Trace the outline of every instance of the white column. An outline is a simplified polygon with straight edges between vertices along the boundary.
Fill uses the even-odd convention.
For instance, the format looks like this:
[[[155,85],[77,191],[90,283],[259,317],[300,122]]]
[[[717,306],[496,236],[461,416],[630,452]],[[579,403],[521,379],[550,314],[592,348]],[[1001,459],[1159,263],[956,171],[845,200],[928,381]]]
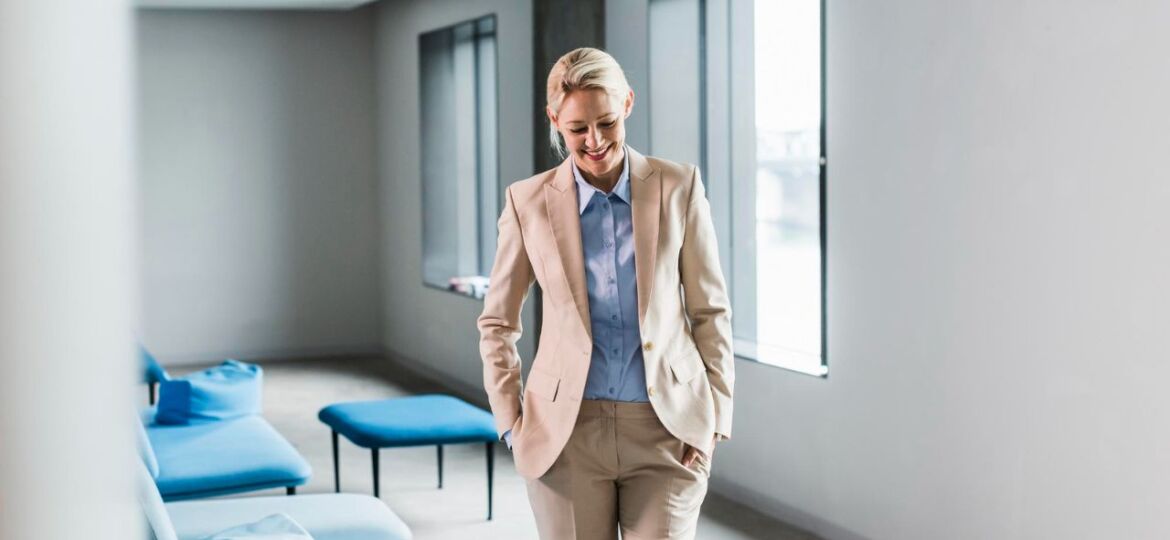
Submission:
[[[142,536],[130,475],[134,457],[131,406],[134,399],[132,322],[136,310],[132,117],[132,11],[127,0],[0,0],[0,539],[136,539]]]

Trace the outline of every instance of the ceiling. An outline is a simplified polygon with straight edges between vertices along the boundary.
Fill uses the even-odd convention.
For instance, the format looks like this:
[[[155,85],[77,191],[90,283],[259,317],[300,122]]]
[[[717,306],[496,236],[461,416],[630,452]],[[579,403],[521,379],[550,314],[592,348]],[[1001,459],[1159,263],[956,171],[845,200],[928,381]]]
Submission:
[[[342,10],[354,8],[371,2],[373,0],[135,0],[136,7],[157,8],[192,9],[291,9]]]

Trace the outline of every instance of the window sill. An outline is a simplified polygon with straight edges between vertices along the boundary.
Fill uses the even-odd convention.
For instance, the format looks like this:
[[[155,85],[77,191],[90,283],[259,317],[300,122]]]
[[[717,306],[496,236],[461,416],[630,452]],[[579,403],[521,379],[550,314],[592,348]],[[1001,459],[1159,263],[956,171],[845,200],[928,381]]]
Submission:
[[[828,367],[819,354],[813,354],[775,347],[760,348],[757,343],[745,340],[735,339],[733,344],[737,358],[784,369],[795,372],[820,378],[828,378]]]

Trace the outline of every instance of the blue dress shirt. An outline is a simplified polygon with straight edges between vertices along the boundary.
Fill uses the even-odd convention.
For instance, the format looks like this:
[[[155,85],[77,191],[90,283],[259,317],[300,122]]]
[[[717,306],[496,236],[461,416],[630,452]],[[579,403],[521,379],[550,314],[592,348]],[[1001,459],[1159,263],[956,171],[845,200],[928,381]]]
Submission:
[[[648,402],[638,316],[636,275],[629,174],[629,160],[627,151],[618,183],[609,194],[600,191],[585,180],[573,161],[572,168],[576,182],[593,343],[591,362],[583,395],[587,399],[633,402]],[[511,429],[502,436],[511,449]]]
[[[638,316],[638,305],[632,220],[628,151],[619,180],[611,192],[605,193],[588,183],[581,174],[574,160],[572,167],[576,183],[593,344],[592,355],[583,398],[590,399],[632,402],[648,402]]]

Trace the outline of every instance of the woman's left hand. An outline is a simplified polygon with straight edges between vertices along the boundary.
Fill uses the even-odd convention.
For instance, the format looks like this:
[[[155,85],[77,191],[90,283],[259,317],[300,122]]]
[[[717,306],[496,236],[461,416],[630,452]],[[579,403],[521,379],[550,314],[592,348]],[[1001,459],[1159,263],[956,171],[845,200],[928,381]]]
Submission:
[[[687,444],[684,444],[685,451],[682,462],[685,467],[691,467],[700,454],[704,453],[698,449]],[[712,454],[715,446],[715,441],[718,441],[718,436],[714,437],[711,446]],[[708,463],[711,456],[707,455]]]

